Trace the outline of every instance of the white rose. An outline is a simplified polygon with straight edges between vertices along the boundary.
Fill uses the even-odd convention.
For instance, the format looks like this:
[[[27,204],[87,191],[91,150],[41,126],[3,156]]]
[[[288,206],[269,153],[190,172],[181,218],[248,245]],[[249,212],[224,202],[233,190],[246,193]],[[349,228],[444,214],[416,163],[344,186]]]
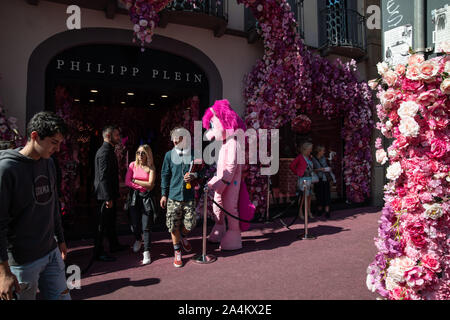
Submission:
[[[387,290],[391,291],[395,289],[400,286],[394,281],[394,279],[389,276],[387,276],[385,281],[386,287]]]
[[[402,273],[402,278],[404,273],[405,272],[412,268],[416,266],[416,265],[415,261],[407,256],[403,256],[393,260],[390,262],[390,266],[399,267]]]
[[[148,21],[144,19],[141,19],[139,22],[140,26],[145,27],[148,25]]]
[[[400,107],[397,112],[400,117],[401,118],[410,117],[414,117],[417,113],[419,110],[419,106],[416,102],[412,101],[407,101],[402,103],[401,103]]]
[[[427,204],[423,204],[423,206],[425,209],[426,210],[425,213],[428,217],[434,220],[436,220],[443,216],[444,213],[441,206],[439,204],[435,203],[431,205]]]
[[[418,133],[419,133],[420,127],[416,121],[411,117],[405,117],[401,119],[399,127],[399,131],[406,137],[417,137]]]
[[[386,177],[390,180],[395,180],[399,178],[402,172],[402,170],[400,162],[395,162],[387,168],[387,172]]]
[[[376,161],[382,165],[384,165],[387,161],[388,160],[386,152],[382,149],[378,149],[376,152]]]
[[[444,72],[449,73],[450,73],[450,61],[447,61],[445,65]]]
[[[366,285],[369,290],[374,293],[376,291],[376,287],[374,282],[375,282],[371,274],[368,274],[366,278]]]
[[[383,76],[389,69],[389,67],[387,63],[385,62],[381,62],[377,64],[377,69],[379,74]]]
[[[450,78],[448,78],[444,80],[441,84],[440,88],[443,93],[449,95],[450,93]]]
[[[388,155],[390,158],[394,158],[397,157],[398,153],[396,149],[394,148],[388,148]]]
[[[386,122],[386,128],[389,130],[391,130],[393,126],[392,122],[389,120]]]

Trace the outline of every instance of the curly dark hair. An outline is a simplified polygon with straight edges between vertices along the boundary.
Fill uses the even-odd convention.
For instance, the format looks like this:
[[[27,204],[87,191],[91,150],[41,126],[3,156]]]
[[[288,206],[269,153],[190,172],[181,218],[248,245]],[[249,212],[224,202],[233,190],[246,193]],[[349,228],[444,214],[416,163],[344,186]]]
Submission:
[[[58,133],[62,134],[64,136],[67,132],[67,126],[62,118],[57,115],[53,112],[48,111],[44,111],[36,114],[32,117],[27,126],[27,136],[28,142],[31,138],[31,132],[36,131],[41,139],[45,139],[47,137],[51,137]]]

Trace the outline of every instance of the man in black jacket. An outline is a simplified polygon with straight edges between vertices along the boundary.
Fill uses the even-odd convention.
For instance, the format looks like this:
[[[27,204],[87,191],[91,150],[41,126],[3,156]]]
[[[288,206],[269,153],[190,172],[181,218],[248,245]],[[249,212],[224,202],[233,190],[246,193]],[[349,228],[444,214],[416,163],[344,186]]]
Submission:
[[[119,198],[119,177],[117,157],[114,151],[114,146],[120,142],[120,136],[119,129],[115,126],[110,125],[105,127],[102,132],[104,141],[103,145],[98,150],[95,157],[95,173],[94,186],[96,195],[100,205],[97,234],[95,242],[94,255],[97,260],[104,261],[115,261],[114,257],[105,254],[103,247],[103,241],[105,232],[109,241],[110,252],[117,252],[125,249],[128,247],[119,244],[116,229],[116,199]]]

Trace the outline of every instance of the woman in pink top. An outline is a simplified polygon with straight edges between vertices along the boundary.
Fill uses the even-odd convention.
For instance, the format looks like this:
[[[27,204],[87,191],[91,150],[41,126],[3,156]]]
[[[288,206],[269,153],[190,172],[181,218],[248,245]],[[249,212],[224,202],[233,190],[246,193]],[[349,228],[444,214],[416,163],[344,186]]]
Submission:
[[[156,208],[153,201],[151,192],[155,186],[156,172],[153,160],[152,149],[147,145],[141,145],[136,152],[136,160],[130,163],[125,180],[126,185],[131,188],[128,207],[129,207],[132,227],[136,240],[133,246],[133,251],[137,253],[140,249],[142,245],[142,232],[144,241],[143,265],[151,263],[150,252],[152,219],[156,214]]]

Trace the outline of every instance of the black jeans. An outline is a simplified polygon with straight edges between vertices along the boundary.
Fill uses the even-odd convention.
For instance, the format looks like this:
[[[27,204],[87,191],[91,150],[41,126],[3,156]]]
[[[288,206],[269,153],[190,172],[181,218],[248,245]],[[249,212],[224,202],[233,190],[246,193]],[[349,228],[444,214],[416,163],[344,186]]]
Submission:
[[[137,194],[136,199],[135,206],[129,206],[131,223],[133,230],[133,232],[137,241],[142,241],[142,235],[143,233],[144,245],[144,251],[149,251],[151,243],[151,217],[145,212],[143,204],[143,200],[141,196]]]
[[[320,181],[314,184],[314,190],[317,200],[317,205],[322,207],[329,206],[331,202],[331,197],[330,184],[328,181],[324,181],[320,180]]]
[[[99,203],[100,207],[98,211],[97,227],[96,238],[94,248],[94,252],[95,256],[99,256],[104,254],[103,240],[105,235],[106,235],[109,241],[109,247],[110,249],[118,246],[119,244],[117,235],[116,222],[116,218],[117,214],[115,201],[113,201],[113,205],[111,209],[106,208],[106,201],[100,201]]]

